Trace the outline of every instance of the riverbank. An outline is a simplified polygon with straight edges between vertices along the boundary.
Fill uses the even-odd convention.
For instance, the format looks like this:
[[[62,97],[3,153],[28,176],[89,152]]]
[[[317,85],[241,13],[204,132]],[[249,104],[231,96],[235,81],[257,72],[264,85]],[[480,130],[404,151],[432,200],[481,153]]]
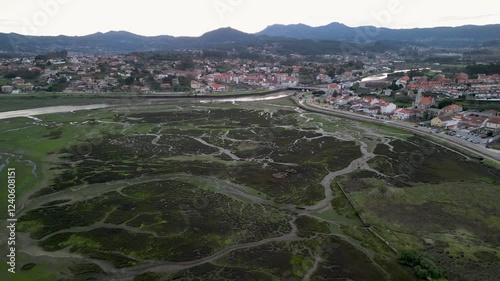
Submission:
[[[0,95],[0,112],[19,110],[44,107],[55,106],[84,105],[94,104],[98,103],[103,104],[135,104],[153,100],[158,101],[166,100],[171,101],[187,101],[191,100],[195,101],[208,99],[209,100],[227,100],[243,98],[247,99],[258,98],[265,98],[276,94],[285,93],[292,94],[286,89],[278,89],[274,90],[250,93],[232,94],[215,94],[205,95],[183,94],[151,94],[145,95],[141,94],[119,93],[93,94],[89,93],[72,94],[54,93],[23,94],[17,95]]]

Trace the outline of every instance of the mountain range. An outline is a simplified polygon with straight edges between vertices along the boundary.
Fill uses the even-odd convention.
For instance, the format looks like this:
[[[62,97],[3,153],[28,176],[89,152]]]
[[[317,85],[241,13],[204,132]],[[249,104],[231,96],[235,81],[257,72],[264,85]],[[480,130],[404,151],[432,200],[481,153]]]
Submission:
[[[13,33],[0,33],[0,53],[28,53],[33,54],[65,49],[69,51],[96,54],[109,54],[166,50],[191,49],[228,49],[242,47],[271,45],[278,46],[282,52],[314,53],[331,52],[350,46],[370,51],[382,51],[407,45],[422,45],[436,47],[470,47],[487,45],[500,40],[500,24],[480,26],[442,27],[431,28],[399,29],[378,28],[373,26],[349,27],[340,23],[332,23],[324,26],[313,27],[302,24],[290,25],[273,25],[255,34],[246,33],[230,28],[223,28],[208,32],[199,37],[175,37],[166,35],[158,36],[143,36],[123,31],[113,31],[82,36],[30,36]]]
[[[260,35],[275,36],[301,39],[324,40],[341,40],[358,42],[388,40],[412,42],[427,42],[433,44],[444,45],[448,42],[452,42],[471,43],[487,41],[500,38],[500,24],[479,26],[469,25],[457,27],[440,27],[428,28],[396,29],[380,28],[372,26],[350,27],[343,24],[334,22],[324,26],[314,27],[302,24],[288,25],[272,25],[257,34]]]

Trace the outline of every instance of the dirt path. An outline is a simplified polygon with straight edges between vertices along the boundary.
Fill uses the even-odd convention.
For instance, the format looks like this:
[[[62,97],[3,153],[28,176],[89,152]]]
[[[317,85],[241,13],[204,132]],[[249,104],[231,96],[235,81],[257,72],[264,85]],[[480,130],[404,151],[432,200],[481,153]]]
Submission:
[[[293,222],[294,218],[289,222],[292,228],[290,233],[277,237],[265,239],[255,242],[240,244],[231,246],[209,256],[198,260],[183,262],[157,262],[146,265],[136,266],[113,271],[120,277],[116,280],[132,280],[136,276],[148,272],[169,272],[182,270],[213,262],[226,255],[234,251],[249,248],[261,246],[270,243],[275,242],[298,241],[304,240],[306,238],[301,238],[297,236],[297,228]]]
[[[332,193],[331,184],[334,179],[340,176],[351,173],[359,169],[374,170],[369,167],[370,166],[366,163],[376,155],[366,149],[368,146],[365,142],[359,141],[360,147],[362,153],[361,157],[354,160],[345,168],[334,172],[329,172],[322,180],[321,184],[324,188],[324,192],[325,198],[314,205],[305,207],[305,209],[311,212],[322,212],[326,211],[331,210],[330,201],[335,198]]]

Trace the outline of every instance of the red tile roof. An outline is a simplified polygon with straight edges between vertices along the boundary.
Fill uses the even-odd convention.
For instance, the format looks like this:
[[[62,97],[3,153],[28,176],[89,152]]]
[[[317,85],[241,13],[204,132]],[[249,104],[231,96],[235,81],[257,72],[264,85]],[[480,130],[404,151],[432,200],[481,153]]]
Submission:
[[[434,101],[432,97],[423,97],[420,102],[420,104],[425,104],[432,103]]]
[[[462,110],[462,107],[458,105],[454,104],[447,106],[443,108],[443,110],[450,111],[457,111]]]
[[[496,117],[495,117],[488,119],[488,123],[499,124],[500,124],[500,116]]]
[[[453,115],[445,115],[438,117],[442,122],[449,121],[453,120]]]

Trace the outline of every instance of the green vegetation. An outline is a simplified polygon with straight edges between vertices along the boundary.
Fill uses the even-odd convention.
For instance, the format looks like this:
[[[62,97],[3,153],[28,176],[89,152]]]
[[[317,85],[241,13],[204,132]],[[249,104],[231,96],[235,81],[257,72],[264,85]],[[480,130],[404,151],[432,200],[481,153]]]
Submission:
[[[298,236],[301,237],[310,237],[318,233],[328,233],[330,232],[327,224],[323,222],[320,222],[312,218],[304,216],[301,216],[296,219],[295,224],[297,225],[298,231]]]
[[[438,267],[433,259],[415,250],[408,249],[401,251],[399,262],[402,264],[412,267],[416,275],[421,279],[426,279],[430,277],[434,279],[438,279],[443,278],[444,274],[443,270]]]
[[[0,95],[0,102],[2,103],[2,107],[0,108],[0,112],[33,108],[45,107],[63,105],[81,105],[101,103],[108,103],[113,101],[108,99],[104,97],[100,97],[89,94],[70,95],[68,94],[37,94],[35,95],[24,95],[20,96]]]
[[[484,74],[489,75],[496,74],[500,74],[500,63],[495,63],[497,64],[488,64],[482,65],[484,64],[478,65],[468,65],[465,70],[467,74],[474,76],[477,76],[477,74]]]
[[[500,177],[499,171],[486,166],[475,160],[467,159],[444,148],[432,145],[426,141],[418,138],[410,138],[405,142],[398,140],[392,141],[387,145],[379,143],[375,149],[377,156],[370,161],[370,166],[384,174],[378,175],[371,173],[353,173],[342,178],[344,188],[361,212],[364,219],[384,238],[397,248],[404,249],[408,248],[419,249],[425,259],[422,266],[418,261],[411,265],[418,276],[422,278],[445,271],[448,279],[453,280],[464,277],[468,280],[490,280],[494,274],[494,262],[500,261],[500,253],[495,246],[498,242],[497,232],[500,227],[500,223],[494,214],[499,210],[496,202],[500,199],[500,194],[497,187]],[[473,274],[469,269],[477,265],[480,269]],[[429,263],[428,260],[435,260],[435,264]]]
[[[414,267],[418,276],[436,276],[440,269],[447,279],[490,280],[500,256],[497,249],[500,221],[494,216],[498,211],[500,173],[497,169],[391,127],[373,125],[311,113],[297,113],[289,99],[248,104],[244,107],[231,104],[160,104],[144,106],[123,105],[105,109],[38,116],[39,120],[20,118],[1,120],[0,152],[19,173],[19,203],[25,206],[18,214],[19,244],[23,247],[18,280],[36,280],[36,274],[47,280],[86,280],[111,278],[137,280],[303,280],[307,275],[313,280],[343,279],[362,280],[415,280]],[[398,249],[418,249],[423,258],[404,267],[385,242]],[[22,102],[10,104],[15,108],[22,107]],[[27,108],[36,103],[28,99]]]
[[[447,106],[454,104],[454,101],[451,99],[445,99],[441,101],[440,101],[438,105],[438,108],[441,109]]]

